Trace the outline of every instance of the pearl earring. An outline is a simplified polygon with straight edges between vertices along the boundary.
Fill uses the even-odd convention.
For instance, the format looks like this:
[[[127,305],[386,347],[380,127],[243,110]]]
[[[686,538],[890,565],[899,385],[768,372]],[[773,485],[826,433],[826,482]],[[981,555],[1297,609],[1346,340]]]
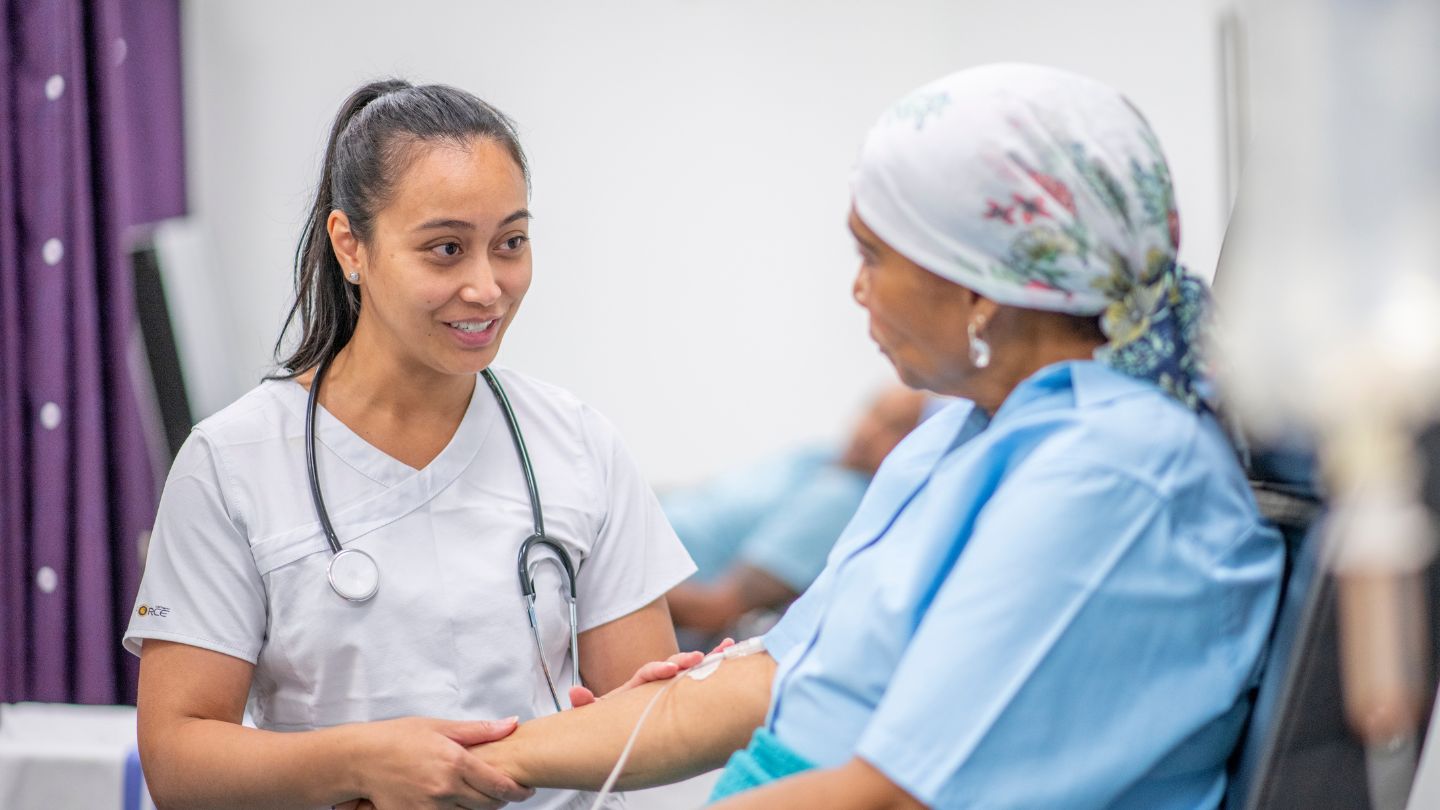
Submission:
[[[361,274],[357,271],[353,271],[348,274],[348,278],[350,282],[354,283],[358,283]]]
[[[971,322],[966,329],[969,342],[969,357],[973,365],[978,369],[984,369],[991,363],[991,345],[977,334],[978,328],[976,322]]]

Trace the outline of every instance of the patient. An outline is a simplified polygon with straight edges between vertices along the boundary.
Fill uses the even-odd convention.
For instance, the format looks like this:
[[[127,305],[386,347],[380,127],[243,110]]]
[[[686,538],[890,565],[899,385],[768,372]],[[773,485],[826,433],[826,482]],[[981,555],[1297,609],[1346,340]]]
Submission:
[[[831,548],[853,514],[880,463],[917,424],[926,398],[919,392],[895,385],[874,398],[851,430],[847,445],[838,453],[815,447],[803,448],[718,477],[702,485],[662,495],[665,514],[699,568],[698,573],[666,594],[672,618],[681,634],[694,634],[681,643],[686,648],[704,646],[707,640],[730,629],[750,611],[781,609],[807,588],[823,568]]]
[[[921,425],[886,460],[822,573],[764,640],[768,652],[728,661],[705,680],[680,679],[652,711],[619,786],[665,783],[729,762],[716,790],[724,808],[1216,807],[1225,788],[1225,762],[1243,723],[1274,608],[1282,562],[1280,538],[1262,524],[1226,435],[1210,411],[1201,350],[1208,302],[1205,287],[1176,264],[1178,223],[1168,167],[1152,131],[1126,99],[1102,84],[1057,70],[999,64],[953,74],[900,99],[869,132],[853,175],[850,226],[861,258],[853,296],[869,314],[870,334],[909,385],[962,398]],[[595,788],[604,780],[643,708],[663,683],[648,683],[567,712],[524,723],[511,737],[475,750],[525,785]]]

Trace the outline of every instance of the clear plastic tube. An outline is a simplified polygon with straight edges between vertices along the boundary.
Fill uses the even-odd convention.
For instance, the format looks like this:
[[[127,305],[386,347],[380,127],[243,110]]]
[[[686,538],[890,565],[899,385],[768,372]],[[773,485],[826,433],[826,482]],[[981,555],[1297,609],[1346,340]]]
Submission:
[[[592,803],[590,810],[600,810],[602,804],[612,791],[634,747],[641,729],[656,704],[684,676],[698,681],[706,678],[726,660],[742,657],[764,651],[763,638],[753,637],[707,656],[696,666],[674,678],[654,695],[643,710],[615,765]]]

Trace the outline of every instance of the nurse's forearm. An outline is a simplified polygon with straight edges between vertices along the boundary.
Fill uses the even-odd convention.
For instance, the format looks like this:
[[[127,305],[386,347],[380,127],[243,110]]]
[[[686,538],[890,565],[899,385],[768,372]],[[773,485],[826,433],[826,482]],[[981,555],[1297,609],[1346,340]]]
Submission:
[[[151,638],[144,643],[141,656],[137,726],[140,757],[151,792],[159,808],[198,807],[315,807],[362,795],[356,768],[359,733],[354,726],[284,735],[240,726],[246,698],[252,683],[253,665],[241,659],[207,649]]]
[[[415,807],[439,790],[442,806],[496,807],[484,794],[515,801],[530,795],[461,747],[497,739],[512,731],[512,722],[452,721],[413,717],[292,733],[264,731],[240,726],[246,695],[251,687],[253,666],[242,659],[188,645],[150,638],[142,649],[137,725],[141,760],[153,797],[160,808],[300,808],[330,805],[363,796],[383,807]]]
[[[378,807],[440,807],[496,808],[508,801],[523,801],[533,794],[462,748],[502,737],[514,728],[513,721],[448,721],[416,716],[383,721],[349,724],[317,731],[282,733],[255,730],[224,721],[197,719],[172,727],[163,743],[142,743],[142,757],[156,803],[163,810],[174,807],[305,808],[334,805],[365,796]]]
[[[169,727],[164,741],[142,741],[142,757],[155,801],[160,809],[187,807],[322,807],[362,795],[359,776],[352,767],[360,746],[353,726],[289,734],[256,730],[221,720],[195,719]]]
[[[745,746],[753,730],[763,723],[768,706],[776,662],[764,652],[726,661],[703,681],[682,676],[651,710],[617,786],[623,790],[676,781],[722,765],[732,752]],[[529,721],[504,740],[471,749],[522,785],[597,790],[608,776],[646,705],[668,682],[663,680],[619,693],[591,705]]]

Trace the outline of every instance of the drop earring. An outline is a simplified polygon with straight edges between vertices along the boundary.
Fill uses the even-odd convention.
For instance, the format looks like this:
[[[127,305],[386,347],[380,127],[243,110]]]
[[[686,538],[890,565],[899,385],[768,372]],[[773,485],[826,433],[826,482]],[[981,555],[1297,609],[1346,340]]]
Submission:
[[[992,352],[990,344],[978,335],[978,328],[976,322],[971,322],[966,329],[969,343],[969,357],[973,365],[978,369],[984,369],[990,364]]]

